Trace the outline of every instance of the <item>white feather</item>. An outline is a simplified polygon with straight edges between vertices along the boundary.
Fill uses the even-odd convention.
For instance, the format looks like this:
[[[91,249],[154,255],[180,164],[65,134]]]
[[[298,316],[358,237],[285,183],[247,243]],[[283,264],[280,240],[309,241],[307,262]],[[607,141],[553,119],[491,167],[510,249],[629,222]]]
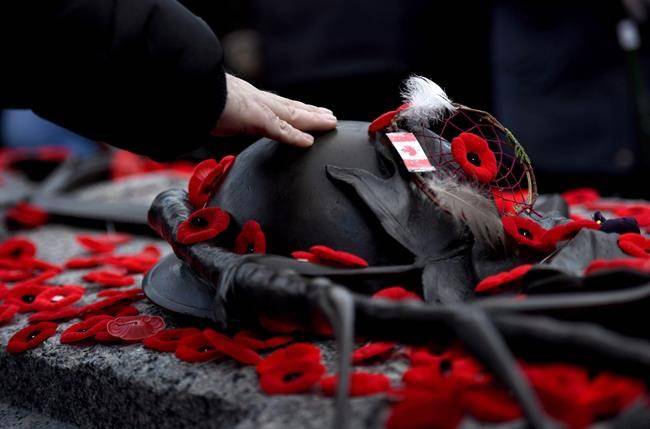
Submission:
[[[443,209],[452,215],[455,220],[468,226],[475,238],[483,241],[495,248],[504,243],[504,234],[502,223],[493,200],[478,191],[469,184],[459,182],[450,177],[445,178],[432,173],[422,177],[426,184],[436,197],[436,203]]]
[[[436,122],[442,120],[446,115],[455,111],[456,109],[442,88],[434,82],[427,78],[418,76],[412,76],[404,83],[404,87],[401,94],[404,102],[411,106],[400,113],[400,118],[405,118],[409,121],[425,126],[430,122]]]

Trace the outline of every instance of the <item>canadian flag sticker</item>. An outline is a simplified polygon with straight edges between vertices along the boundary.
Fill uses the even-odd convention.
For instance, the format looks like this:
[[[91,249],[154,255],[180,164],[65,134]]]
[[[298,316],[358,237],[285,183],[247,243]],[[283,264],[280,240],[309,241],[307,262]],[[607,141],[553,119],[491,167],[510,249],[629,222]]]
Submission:
[[[409,172],[428,172],[435,171],[435,167],[430,163],[425,153],[417,139],[413,133],[398,132],[396,133],[388,133],[386,134],[393,146],[397,151],[402,159],[406,167]]]

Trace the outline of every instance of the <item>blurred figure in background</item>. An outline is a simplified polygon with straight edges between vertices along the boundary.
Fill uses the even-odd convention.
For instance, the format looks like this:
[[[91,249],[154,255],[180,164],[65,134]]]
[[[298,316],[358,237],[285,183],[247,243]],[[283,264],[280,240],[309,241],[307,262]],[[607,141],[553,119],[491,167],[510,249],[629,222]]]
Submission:
[[[647,96],[645,89],[650,86],[650,45],[624,46],[634,34],[617,34],[617,30],[634,32],[634,28],[620,28],[621,21],[629,18],[627,9],[618,1],[597,2],[582,0],[569,2],[556,0],[527,2],[511,0],[495,1],[492,34],[492,55],[495,113],[524,143],[536,169],[541,191],[549,192],[580,186],[592,186],[605,192],[648,197],[650,177],[647,155],[648,136],[641,126],[647,112],[640,111]],[[650,40],[647,25],[640,26],[638,41]]]

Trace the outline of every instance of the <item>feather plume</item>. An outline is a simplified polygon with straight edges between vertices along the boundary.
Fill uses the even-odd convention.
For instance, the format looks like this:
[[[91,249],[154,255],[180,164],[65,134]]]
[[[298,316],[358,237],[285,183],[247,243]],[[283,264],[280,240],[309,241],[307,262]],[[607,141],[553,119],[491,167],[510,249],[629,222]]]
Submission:
[[[504,243],[504,235],[502,223],[493,200],[476,189],[469,183],[462,183],[451,177],[440,176],[439,173],[421,175],[427,186],[435,195],[437,204],[451,215],[457,221],[468,226],[475,237],[495,248]]]
[[[411,122],[425,126],[431,122],[436,122],[442,120],[447,114],[455,111],[456,109],[442,88],[428,78],[417,76],[412,76],[404,83],[404,87],[401,94],[404,102],[410,105],[408,108],[400,112],[400,118],[406,119]]]

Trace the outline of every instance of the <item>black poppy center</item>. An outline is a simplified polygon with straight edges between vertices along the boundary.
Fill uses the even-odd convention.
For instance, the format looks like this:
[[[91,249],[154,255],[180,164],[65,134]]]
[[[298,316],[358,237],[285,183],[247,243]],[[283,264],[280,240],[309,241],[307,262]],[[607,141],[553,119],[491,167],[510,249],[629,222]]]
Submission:
[[[20,248],[16,248],[11,251],[9,255],[11,259],[15,258],[19,258],[21,255],[22,257],[22,251]]]
[[[22,298],[23,301],[27,303],[32,303],[35,299],[35,295],[23,295]]]
[[[440,363],[440,372],[443,374],[449,374],[451,371],[452,367],[452,363],[451,361],[447,359],[443,359]]]
[[[529,239],[532,239],[533,235],[528,229],[523,228],[519,228],[518,231],[519,234]]]
[[[205,353],[210,351],[213,350],[213,347],[209,345],[203,345],[199,350],[200,353]]]
[[[292,372],[285,374],[283,377],[283,381],[288,383],[297,379],[303,375],[302,373],[298,372]]]
[[[253,243],[249,243],[247,247],[247,253],[253,253],[255,252],[254,245]]]
[[[32,340],[37,337],[40,333],[40,331],[39,330],[35,330],[29,334],[27,338],[28,340]]]
[[[474,152],[468,152],[467,154],[467,158],[469,162],[475,166],[480,167],[481,165],[481,160],[479,156]]]
[[[83,333],[87,332],[89,330],[86,328],[82,328],[78,330],[78,332]]]
[[[207,226],[208,224],[207,220],[205,218],[198,216],[191,219],[191,225],[198,228],[202,228]]]

